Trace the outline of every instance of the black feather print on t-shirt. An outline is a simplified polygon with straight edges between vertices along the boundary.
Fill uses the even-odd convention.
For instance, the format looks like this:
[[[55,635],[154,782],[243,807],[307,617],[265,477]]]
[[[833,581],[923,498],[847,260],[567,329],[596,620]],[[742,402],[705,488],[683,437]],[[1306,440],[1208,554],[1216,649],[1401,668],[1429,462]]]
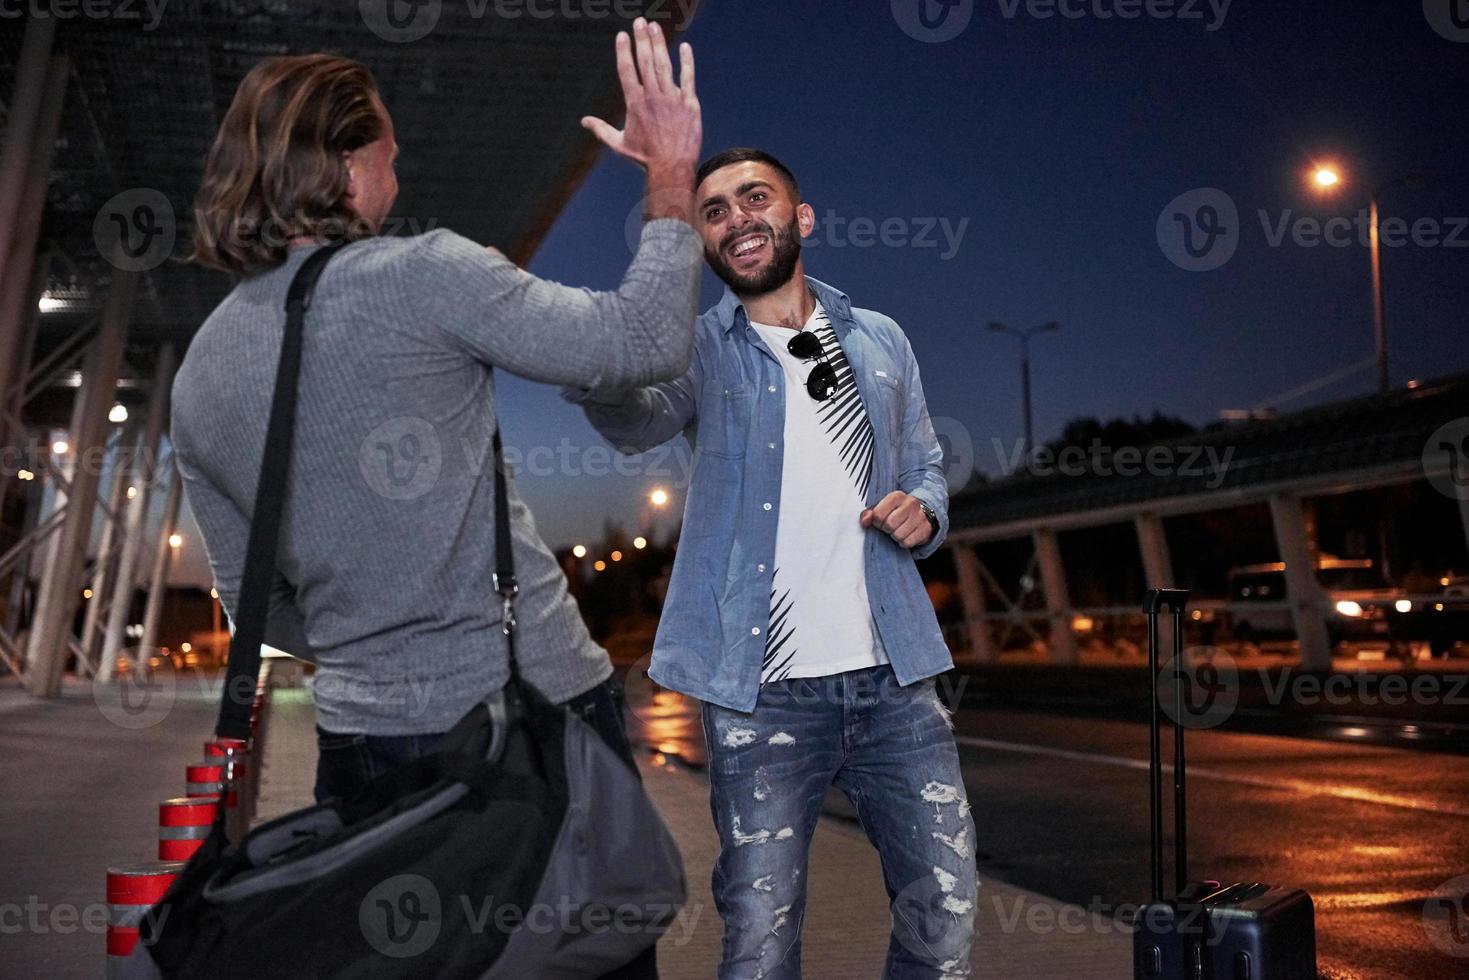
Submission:
[[[827,358],[836,373],[837,389],[834,395],[819,406],[818,416],[829,438],[837,449],[847,472],[862,499],[866,500],[871,478],[873,455],[873,428],[853,378],[853,370],[824,311],[819,309],[812,329],[822,344]]]

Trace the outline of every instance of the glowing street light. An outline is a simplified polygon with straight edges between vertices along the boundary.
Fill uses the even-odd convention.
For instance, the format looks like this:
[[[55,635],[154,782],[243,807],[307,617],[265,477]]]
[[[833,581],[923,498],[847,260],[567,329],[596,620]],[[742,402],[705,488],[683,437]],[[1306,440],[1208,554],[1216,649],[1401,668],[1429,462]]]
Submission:
[[[169,546],[174,549],[180,549],[183,543],[183,539],[181,535],[177,533],[174,533],[169,536],[168,541]]]
[[[578,544],[573,547],[572,552],[573,556],[579,559],[584,558],[588,552],[586,546]]]
[[[649,500],[652,505],[656,507],[663,507],[668,503],[669,497],[667,491],[661,488],[655,488],[649,495]]]
[[[635,549],[641,550],[647,548],[647,538],[640,536],[633,539],[633,545]]]
[[[610,557],[613,562],[618,562],[622,560],[623,554],[620,550],[615,550],[611,552]]]
[[[65,455],[69,450],[69,444],[63,439],[59,439],[53,442],[52,450],[55,455]]]
[[[601,572],[605,570],[607,566],[605,561],[601,560],[597,560],[594,564],[594,570],[597,572]]]
[[[1379,393],[1389,391],[1389,381],[1384,292],[1380,242],[1379,200],[1383,192],[1400,186],[1416,189],[1422,186],[1422,175],[1409,173],[1370,189],[1369,238],[1373,301],[1375,352]],[[1312,181],[1319,191],[1329,194],[1345,184],[1339,168],[1329,165],[1318,165],[1313,172]]]
[[[109,423],[120,424],[126,422],[129,416],[127,408],[123,405],[117,402],[111,409],[108,416]]]

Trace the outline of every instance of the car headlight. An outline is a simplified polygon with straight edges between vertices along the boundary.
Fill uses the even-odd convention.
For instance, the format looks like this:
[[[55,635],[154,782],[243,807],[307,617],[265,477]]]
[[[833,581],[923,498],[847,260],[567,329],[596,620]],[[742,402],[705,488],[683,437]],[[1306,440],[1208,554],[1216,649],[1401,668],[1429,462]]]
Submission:
[[[1398,613],[1407,613],[1412,611],[1412,601],[1405,599],[1400,599],[1395,602],[1395,608]]]
[[[1337,612],[1344,616],[1356,618],[1363,616],[1363,610],[1360,604],[1353,600],[1340,600],[1335,605]]]

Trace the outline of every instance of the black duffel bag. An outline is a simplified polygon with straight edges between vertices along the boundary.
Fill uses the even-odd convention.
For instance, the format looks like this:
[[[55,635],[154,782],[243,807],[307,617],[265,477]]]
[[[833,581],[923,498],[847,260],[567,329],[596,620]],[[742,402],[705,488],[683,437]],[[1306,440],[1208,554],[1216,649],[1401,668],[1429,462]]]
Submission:
[[[470,710],[433,751],[368,783],[353,799],[334,799],[271,821],[232,844],[225,833],[223,806],[207,841],[140,925],[140,942],[118,973],[128,978],[471,977],[548,980],[593,978],[627,963],[657,941],[686,899],[684,872],[676,845],[633,768],[580,719],[519,680],[514,650],[514,578],[505,481],[496,434],[496,588],[503,606],[511,675],[507,686]],[[289,288],[284,338],[217,734],[222,738],[248,738],[250,699],[258,670],[290,454],[303,321],[316,278],[339,245],[327,245],[308,257]]]

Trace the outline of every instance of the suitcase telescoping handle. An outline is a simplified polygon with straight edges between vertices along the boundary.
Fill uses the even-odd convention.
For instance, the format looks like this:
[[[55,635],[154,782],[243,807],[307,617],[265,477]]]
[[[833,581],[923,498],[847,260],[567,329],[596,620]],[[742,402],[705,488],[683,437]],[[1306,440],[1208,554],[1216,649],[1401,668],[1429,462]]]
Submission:
[[[1165,608],[1171,612],[1173,621],[1171,670],[1174,705],[1174,821],[1176,894],[1183,892],[1187,885],[1187,847],[1183,694],[1182,690],[1183,660],[1183,615],[1190,593],[1185,589],[1153,589],[1146,592],[1143,606],[1148,622],[1149,675],[1151,683],[1149,794],[1150,812],[1150,860],[1153,903],[1163,901],[1162,781],[1159,670],[1159,625],[1161,613]]]

